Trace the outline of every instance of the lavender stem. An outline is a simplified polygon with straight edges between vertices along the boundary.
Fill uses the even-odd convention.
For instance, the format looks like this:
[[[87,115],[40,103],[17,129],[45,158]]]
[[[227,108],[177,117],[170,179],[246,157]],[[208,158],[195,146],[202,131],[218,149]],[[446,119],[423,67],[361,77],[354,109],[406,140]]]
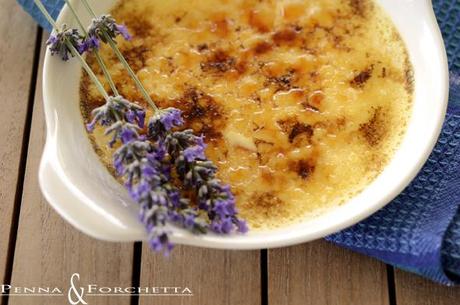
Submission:
[[[104,38],[107,40],[111,47],[114,51],[118,58],[130,75],[130,76],[134,81],[136,85],[141,92],[145,99],[148,103],[155,111],[156,113],[159,109],[155,104],[137,76],[134,72],[113,40],[104,30],[103,32]],[[98,18],[94,12],[86,0],[82,0],[84,5],[93,18]]]
[[[144,87],[141,82],[128,63],[114,42],[112,38],[107,35],[107,33],[103,32],[104,37],[105,37],[119,59],[134,81],[144,97],[148,103],[155,111],[159,110]]]
[[[81,63],[83,67],[95,84],[100,93],[101,93],[106,101],[108,101],[109,97],[106,91],[101,83],[97,77],[89,66],[72,44],[67,41],[66,40],[66,44],[74,56],[78,58]],[[40,0],[34,0],[34,2],[40,10],[50,24],[51,24],[55,31],[59,31],[59,29],[53,18],[49,14],[47,10],[44,6]]]
[[[109,100],[109,96],[102,84],[92,70],[88,65],[84,59],[75,48],[73,45],[68,42],[66,42],[66,44],[72,52],[73,55],[78,58],[81,63],[83,67],[95,84],[99,91],[107,102]]]
[[[97,49],[93,49],[94,53],[100,67],[103,72],[105,77],[108,82],[111,89],[114,95],[118,96],[119,95],[118,91],[108,70],[106,66]],[[82,31],[82,32],[85,36],[89,36],[81,21],[78,15],[71,4],[69,0],[65,0],[65,1],[71,12],[74,16]]]
[[[82,0],[82,1],[84,5],[88,11],[92,16],[92,17],[96,18],[97,17],[95,13],[92,9],[88,2],[86,0]]]

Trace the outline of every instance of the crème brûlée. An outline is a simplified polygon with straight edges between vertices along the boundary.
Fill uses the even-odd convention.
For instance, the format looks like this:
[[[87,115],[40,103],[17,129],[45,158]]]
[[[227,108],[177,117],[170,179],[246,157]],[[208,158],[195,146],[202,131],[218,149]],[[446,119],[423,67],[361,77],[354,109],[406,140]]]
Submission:
[[[219,167],[218,176],[232,187],[241,217],[247,220],[253,229],[268,229],[292,223],[324,209],[342,204],[365,188],[387,165],[402,139],[410,116],[413,86],[412,69],[405,46],[392,22],[375,2],[367,0],[188,0],[122,0],[111,12],[118,22],[127,26],[133,37],[131,41],[117,40],[119,47],[157,105],[161,107],[176,107],[182,110],[186,127],[206,136],[207,155]],[[100,50],[121,95],[146,107],[143,98],[109,47],[105,45]],[[81,81],[81,108],[85,121],[91,121],[91,110],[105,102],[85,74]],[[102,160],[110,167],[113,150],[108,148],[102,127],[98,127],[89,137]],[[110,89],[94,57],[89,55],[88,61],[108,90]]]

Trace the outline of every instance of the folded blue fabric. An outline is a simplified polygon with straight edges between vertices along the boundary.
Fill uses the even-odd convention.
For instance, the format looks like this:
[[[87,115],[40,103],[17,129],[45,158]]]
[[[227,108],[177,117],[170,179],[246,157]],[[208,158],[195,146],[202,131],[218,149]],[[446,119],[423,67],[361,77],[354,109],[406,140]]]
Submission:
[[[371,256],[405,270],[414,272],[441,283],[449,285],[460,283],[460,75],[460,0],[432,0],[444,38],[449,58],[450,78],[450,98],[448,112],[442,133],[434,150],[424,167],[416,178],[399,196],[383,209],[367,219],[348,229],[328,237],[327,239],[342,246]],[[33,0],[17,0],[45,29],[50,30],[50,26],[33,5]],[[63,0],[42,0],[55,18],[63,4]]]
[[[24,9],[27,12],[32,16],[39,25],[49,32],[52,30],[52,26],[48,23],[46,19],[40,11],[35,5],[33,0],[16,0]],[[56,19],[64,4],[64,0],[42,0],[42,2],[52,17]]]
[[[367,219],[348,229],[328,237],[327,239],[342,246],[373,257],[405,270],[413,272],[447,285],[460,284],[460,76],[460,0],[432,0],[443,35],[449,59],[450,79],[450,94],[449,107],[443,129],[437,144],[429,159],[419,174],[401,194],[383,209]]]

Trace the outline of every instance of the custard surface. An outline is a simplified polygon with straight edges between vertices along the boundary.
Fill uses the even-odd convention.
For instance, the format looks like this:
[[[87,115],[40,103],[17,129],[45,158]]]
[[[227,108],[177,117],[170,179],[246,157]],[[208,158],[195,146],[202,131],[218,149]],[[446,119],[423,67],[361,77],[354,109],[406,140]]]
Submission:
[[[411,67],[405,47],[397,31],[389,19],[372,0],[304,0],[300,1],[266,0],[123,0],[111,11],[118,23],[126,24],[134,39],[128,42],[117,40],[120,48],[152,97],[160,107],[176,107],[183,110],[186,126],[206,136],[208,157],[219,167],[219,177],[232,186],[241,216],[249,222],[251,228],[271,228],[294,222],[316,211],[340,204],[358,193],[376,177],[388,163],[404,134],[411,110],[413,84]],[[142,97],[108,46],[103,46],[101,52],[121,94],[128,99],[145,106]],[[81,83],[81,107],[85,121],[90,121],[90,111],[104,102],[85,74]],[[100,127],[89,136],[102,160],[110,167],[112,151],[106,147],[107,140]],[[89,55],[88,60],[108,91],[108,86],[94,58]]]

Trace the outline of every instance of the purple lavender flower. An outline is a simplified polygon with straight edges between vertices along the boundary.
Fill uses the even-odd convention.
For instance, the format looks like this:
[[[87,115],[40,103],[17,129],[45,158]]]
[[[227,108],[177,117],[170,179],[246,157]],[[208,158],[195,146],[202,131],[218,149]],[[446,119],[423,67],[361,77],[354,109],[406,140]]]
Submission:
[[[49,47],[51,55],[59,55],[62,60],[67,61],[70,59],[69,54],[73,57],[72,52],[67,43],[70,43],[80,54],[83,47],[81,41],[80,43],[81,37],[77,29],[66,29],[65,24],[60,32],[55,33],[50,36],[46,43]]]
[[[207,216],[204,214],[200,213],[199,209],[190,207],[190,201],[182,199],[180,205],[176,207],[176,209],[170,212],[169,217],[169,221],[172,223],[180,226],[187,229],[192,232],[199,234],[206,233],[209,227]]]
[[[229,234],[233,229],[233,223],[231,218],[230,217],[227,217],[223,218],[217,218],[212,221],[211,226],[211,230],[216,233],[221,234]]]
[[[180,109],[170,108],[158,111],[150,120],[148,126],[148,136],[140,135],[141,129],[144,125],[145,111],[140,107],[120,96],[109,98],[105,105],[95,109],[93,121],[87,127],[91,131],[96,123],[107,127],[105,133],[113,136],[109,145],[120,144],[113,156],[113,163],[118,175],[123,178],[130,195],[140,206],[139,218],[147,230],[151,248],[156,251],[163,251],[166,255],[172,249],[167,228],[168,223],[176,225],[195,233],[204,233],[210,230],[218,234],[228,234],[234,231],[245,233],[248,227],[243,220],[239,219],[235,205],[235,199],[229,187],[216,178],[217,168],[211,161],[207,160],[204,153],[206,146],[203,136],[195,136],[192,130],[173,131],[174,128],[180,127],[183,123]],[[195,192],[197,206],[193,206],[189,199],[181,197],[181,192],[174,183],[173,175],[181,181],[186,190]]]
[[[179,109],[173,108],[168,108],[163,110],[162,110],[157,114],[159,115],[155,115],[153,119],[157,119],[163,124],[164,128],[166,131],[170,131],[172,128],[181,126],[183,124],[182,113]]]
[[[189,214],[184,217],[184,221],[183,221],[186,228],[193,228],[195,224],[196,215],[192,214]]]
[[[138,126],[133,124],[121,121],[119,121],[109,126],[105,131],[105,135],[112,135],[112,139],[109,143],[109,147],[113,147],[113,146],[119,139],[124,144],[129,142],[139,137],[138,131],[140,130]]]
[[[224,185],[216,177],[217,169],[215,165],[205,157],[204,152],[206,146],[204,142],[204,136],[195,136],[192,130],[185,130],[172,132],[166,135],[165,141],[168,153],[174,166],[179,179],[187,189],[196,192],[199,209],[207,213],[208,218],[211,223],[210,227],[213,232],[220,234],[227,234],[234,230],[241,232],[247,232],[247,226],[245,222],[237,217],[238,212],[235,206],[235,199],[228,185]],[[155,131],[161,134],[166,129],[159,117],[153,123],[149,122],[149,132]],[[149,136],[154,139],[154,135]]]
[[[134,124],[135,123],[137,123],[140,128],[144,128],[145,118],[146,114],[145,110],[128,110],[126,113],[125,117],[127,121]]]
[[[122,143],[127,143],[137,138],[138,136],[138,127],[135,125],[130,124],[126,124],[125,128],[122,128],[119,134],[120,138]],[[107,134],[109,131],[110,130],[107,130]]]
[[[229,187],[216,178],[217,169],[213,163],[206,159],[204,152],[205,148],[204,137],[194,135],[192,130],[177,131],[173,132],[171,130],[176,127],[180,127],[183,123],[180,110],[169,108],[156,114],[149,122],[149,138],[165,147],[168,155],[178,177],[186,188],[197,193],[198,209],[191,214],[191,210],[185,208],[187,204],[180,210],[170,214],[170,222],[178,223],[189,229],[193,224],[194,228],[204,232],[209,228],[217,234],[227,234],[235,230],[244,234],[248,230],[246,222],[238,218],[238,212],[235,206],[235,199]],[[203,217],[197,218],[196,215],[200,215],[200,210],[207,215],[207,220],[203,221]],[[190,214],[183,214],[186,210]]]
[[[140,128],[144,128],[145,110],[136,104],[129,101],[120,96],[110,97],[108,101],[103,105],[93,110],[92,113],[93,119],[87,126],[88,131],[93,131],[96,124],[98,123],[103,126],[110,126],[115,123],[120,121],[125,120],[131,123],[136,123]]]
[[[235,224],[237,226],[237,230],[239,233],[243,233],[243,234],[248,232],[249,230],[249,228],[246,221],[242,220],[237,220]]]
[[[115,25],[117,29],[120,34],[121,35],[122,35],[125,40],[129,41],[133,38],[132,37],[128,31],[127,27],[124,25],[119,25],[117,24]]]
[[[150,239],[149,244],[152,249],[157,252],[163,251],[166,257],[167,257],[172,250],[174,246],[169,241],[169,239],[167,233],[163,232],[162,234],[159,234],[154,231],[153,236],[150,236],[149,241]]]
[[[166,228],[168,222],[178,225],[194,232],[203,233],[207,231],[207,225],[204,215],[200,215],[196,209],[192,209],[188,200],[181,198],[180,191],[171,182],[171,173],[172,169],[165,146],[160,142],[154,143],[142,138],[135,133],[127,131],[129,136],[126,140],[122,136],[116,139],[123,144],[114,154],[114,165],[119,175],[125,178],[125,184],[129,191],[130,195],[140,206],[140,214],[139,218],[146,228],[149,236],[150,245],[154,251],[163,251],[166,255],[172,249]],[[126,127],[131,123],[117,122],[116,124]]]
[[[174,108],[163,109],[158,111],[150,118],[148,126],[149,135],[153,141],[157,141],[161,139],[164,140],[167,136],[168,132],[174,128],[179,127],[184,123],[181,116],[182,112],[178,109]]]
[[[227,200],[216,200],[215,204],[214,205],[213,210],[216,214],[218,216],[222,218],[226,217],[227,215],[231,215],[235,214],[235,208],[231,201]]]
[[[139,190],[133,188],[133,183],[138,180],[142,177],[143,171],[145,164],[149,161],[147,157],[148,154],[152,149],[151,145],[148,141],[132,140],[129,142],[125,143],[116,150],[113,156],[115,166],[119,175],[124,177],[126,181],[126,185],[130,191],[135,192]]]
[[[88,36],[82,40],[79,51],[80,53],[81,54],[87,51],[91,51],[96,50],[100,48],[100,42],[98,38],[94,36]]]
[[[110,39],[114,40],[118,35],[122,35],[124,39],[129,40],[131,39],[131,35],[128,32],[127,28],[123,25],[116,24],[115,20],[112,16],[108,15],[101,15],[101,16],[94,18],[92,22],[87,31],[88,32],[88,36],[85,41],[91,42],[94,47],[99,47],[99,39],[105,43]]]
[[[169,253],[173,247],[169,239],[168,223],[174,224],[195,233],[205,233],[210,229],[217,233],[228,234],[236,228],[241,232],[248,231],[245,222],[237,218],[234,199],[229,187],[221,185],[220,181],[215,178],[217,168],[205,156],[204,152],[206,147],[203,136],[195,136],[191,130],[173,131],[184,123],[180,109],[172,108],[158,110],[149,122],[147,135],[143,134],[146,113],[144,109],[120,96],[110,96],[105,104],[93,110],[93,119],[87,126],[88,131],[92,132],[97,124],[106,127],[105,134],[112,137],[108,146],[119,145],[113,156],[113,162],[117,175],[123,179],[131,198],[139,204],[139,218],[146,228],[149,238],[149,243],[152,249]],[[47,42],[53,55],[58,54],[64,60],[68,60],[74,46],[79,54],[99,49],[101,41],[105,43],[113,41],[120,34],[127,40],[132,39],[125,26],[116,24],[114,19],[109,14],[93,19],[87,37],[83,38],[75,28],[67,30],[64,25],[62,31],[53,34]],[[177,175],[186,188],[196,192],[197,205],[192,204],[190,200],[181,196],[182,192],[176,185]]]
[[[198,197],[200,206],[203,210],[208,211],[209,218],[212,220],[211,228],[214,232],[222,234],[227,234],[234,229],[241,233],[246,233],[248,229],[246,224],[247,223],[237,217],[238,212],[235,206],[235,199],[228,186],[222,185],[220,181],[214,178],[209,178],[206,184],[201,185],[200,190],[204,187],[206,188],[206,192],[199,192]]]
[[[169,154],[175,159],[179,159],[183,155],[183,151],[189,148],[196,146],[200,146],[205,148],[204,139],[203,137],[199,137],[195,135],[191,129],[186,130],[173,132],[166,135],[165,141],[167,144]],[[153,129],[155,128],[149,128],[149,133],[157,130],[161,130],[161,128]],[[148,126],[150,127],[152,119]]]
[[[206,159],[205,155],[205,151],[206,145],[204,142],[204,137],[202,136],[200,137],[196,137],[195,140],[195,145],[189,147],[184,150],[183,155],[187,162],[192,162],[196,160],[202,160]]]

